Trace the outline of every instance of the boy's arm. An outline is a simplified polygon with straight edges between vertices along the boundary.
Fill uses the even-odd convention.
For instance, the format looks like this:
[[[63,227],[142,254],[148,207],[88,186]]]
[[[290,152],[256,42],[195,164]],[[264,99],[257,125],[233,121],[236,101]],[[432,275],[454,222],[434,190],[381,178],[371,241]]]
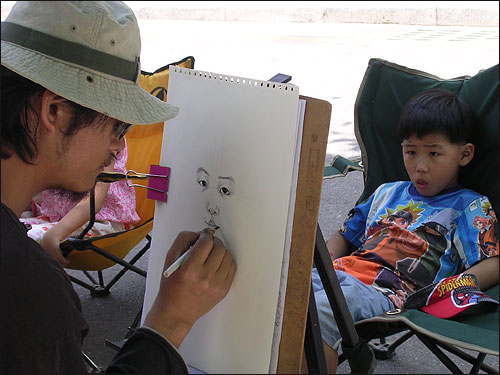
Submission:
[[[345,256],[349,254],[349,247],[350,243],[345,237],[341,235],[339,231],[335,231],[326,244],[329,252],[332,259],[336,259]]]
[[[470,273],[475,275],[479,282],[479,287],[483,292],[495,285],[499,283],[499,263],[498,256],[494,256],[486,259],[474,265],[465,271],[466,273]]]

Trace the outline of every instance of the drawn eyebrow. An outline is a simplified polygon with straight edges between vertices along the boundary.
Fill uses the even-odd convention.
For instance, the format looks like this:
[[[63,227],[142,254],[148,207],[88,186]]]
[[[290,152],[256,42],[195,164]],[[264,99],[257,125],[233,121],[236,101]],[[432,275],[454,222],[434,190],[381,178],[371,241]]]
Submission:
[[[220,176],[218,177],[219,179],[228,180],[234,183],[234,179],[233,178],[229,176],[229,177]]]
[[[209,173],[203,168],[201,167],[197,169],[197,173],[202,172],[206,173],[205,174],[209,176]]]

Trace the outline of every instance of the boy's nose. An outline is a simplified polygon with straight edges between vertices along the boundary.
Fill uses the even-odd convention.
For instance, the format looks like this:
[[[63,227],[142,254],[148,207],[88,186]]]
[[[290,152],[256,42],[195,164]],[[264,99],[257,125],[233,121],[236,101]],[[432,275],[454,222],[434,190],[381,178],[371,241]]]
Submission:
[[[428,171],[427,163],[424,161],[423,160],[419,160],[418,162],[417,160],[416,168],[417,172],[424,173]]]

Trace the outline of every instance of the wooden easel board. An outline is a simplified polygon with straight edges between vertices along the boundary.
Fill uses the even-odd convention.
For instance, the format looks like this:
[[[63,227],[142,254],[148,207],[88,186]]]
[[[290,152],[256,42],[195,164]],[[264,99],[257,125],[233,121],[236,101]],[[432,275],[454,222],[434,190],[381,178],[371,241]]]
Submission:
[[[326,101],[300,95],[300,99],[305,99],[307,103],[305,113],[299,169],[293,226],[289,268],[279,355],[277,373],[299,373],[301,369],[311,280],[311,272],[313,263],[315,240],[321,195],[322,181],[331,114],[331,104]]]

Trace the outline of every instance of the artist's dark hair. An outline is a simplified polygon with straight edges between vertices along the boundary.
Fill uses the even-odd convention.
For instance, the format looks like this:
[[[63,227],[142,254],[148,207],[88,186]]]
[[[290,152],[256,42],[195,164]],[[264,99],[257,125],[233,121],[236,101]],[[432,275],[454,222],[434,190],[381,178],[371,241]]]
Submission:
[[[441,89],[431,89],[422,92],[411,98],[403,107],[398,125],[398,134],[401,141],[412,136],[420,138],[429,134],[441,134],[447,136],[450,142],[457,144],[469,142],[471,138],[473,117],[472,113],[468,105],[461,98],[449,91]]]
[[[38,152],[36,144],[36,137],[39,124],[39,119],[37,113],[32,105],[32,98],[42,95],[46,89],[40,85],[19,75],[2,65],[1,70],[1,134],[0,143],[1,159],[9,159],[15,153],[22,160],[26,163],[31,164]],[[68,100],[67,103],[73,110],[73,118],[64,134],[66,136],[72,136],[79,130],[90,125],[97,119],[101,117],[106,118],[103,114],[77,104]],[[36,122],[32,129],[29,128],[26,120],[30,115],[35,116]]]

